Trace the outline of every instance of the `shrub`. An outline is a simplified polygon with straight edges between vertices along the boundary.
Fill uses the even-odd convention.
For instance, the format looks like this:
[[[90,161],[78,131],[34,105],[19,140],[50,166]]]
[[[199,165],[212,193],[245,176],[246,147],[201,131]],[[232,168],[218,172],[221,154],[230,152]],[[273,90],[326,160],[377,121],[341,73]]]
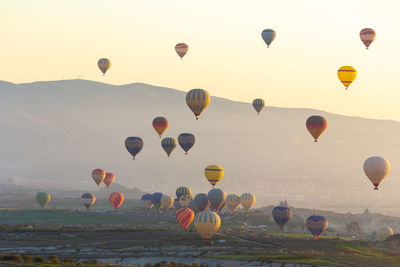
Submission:
[[[65,258],[64,257],[63,262],[68,263],[74,263],[74,259],[72,258]]]
[[[45,262],[45,258],[41,256],[35,256],[34,258],[34,262],[39,263],[44,263]]]
[[[89,263],[92,264],[99,264],[98,260],[96,259],[91,260]]]
[[[60,262],[56,254],[52,254],[49,256],[49,260],[53,263],[56,264],[60,263]]]
[[[25,262],[29,262],[33,261],[33,257],[30,255],[25,254],[23,255],[22,256],[22,257],[24,261]]]

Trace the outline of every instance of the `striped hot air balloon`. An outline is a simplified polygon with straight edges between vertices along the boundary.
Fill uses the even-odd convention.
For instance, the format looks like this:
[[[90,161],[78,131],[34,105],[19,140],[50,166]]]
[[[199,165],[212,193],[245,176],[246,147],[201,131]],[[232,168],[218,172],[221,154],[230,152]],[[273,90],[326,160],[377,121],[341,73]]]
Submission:
[[[286,223],[290,222],[289,221],[292,217],[292,212],[290,208],[282,206],[276,206],[278,207],[274,207],[272,212],[272,216],[274,220],[280,227],[282,229]]]
[[[170,196],[166,195],[163,195],[161,199],[161,208],[165,210],[166,211],[173,206],[174,198]]]
[[[178,136],[178,140],[179,144],[184,151],[187,156],[188,151],[192,148],[195,143],[195,137],[193,134],[189,133],[183,133]]]
[[[348,88],[351,84],[356,78],[357,74],[357,72],[355,68],[351,66],[343,66],[338,69],[337,74],[339,79],[345,87],[347,91]]]
[[[176,213],[176,217],[178,221],[178,222],[185,231],[188,227],[189,227],[192,222],[194,218],[194,212],[189,208],[183,207],[185,208],[180,208]]]
[[[167,118],[163,117],[157,117],[155,118],[154,118],[152,123],[153,127],[158,134],[161,139],[161,136],[165,131],[168,127],[168,122]]]
[[[375,30],[374,30],[370,28],[365,28],[360,31],[360,38],[361,40],[364,44],[366,48],[367,50],[371,44],[375,39],[376,38],[376,34]]]
[[[257,111],[258,115],[259,115],[259,114],[264,107],[265,105],[265,101],[262,99],[254,99],[252,103],[253,106],[256,111]]]
[[[49,193],[45,192],[38,192],[36,196],[36,197],[37,202],[41,207],[42,208],[48,204],[51,199],[51,195]]]
[[[92,177],[93,179],[99,188],[100,183],[101,184],[102,183],[106,176],[106,171],[105,171],[101,169],[96,169],[92,171]]]
[[[276,32],[274,30],[270,29],[266,29],[262,31],[262,34],[261,34],[264,41],[267,45],[268,49],[270,45],[274,40],[276,36]]]
[[[118,210],[119,206],[120,207],[124,200],[124,195],[122,193],[118,192],[113,192],[113,193],[109,195],[109,201],[114,208],[114,210]]]
[[[204,173],[206,178],[213,187],[221,180],[224,174],[223,168],[221,166],[217,165],[210,165],[205,168]]]
[[[231,213],[234,213],[240,204],[240,197],[235,194],[231,194],[227,195],[225,202],[229,209],[230,209]]]
[[[136,156],[142,149],[144,144],[142,139],[139,137],[127,137],[125,141],[125,146],[128,152],[132,155],[132,156],[134,160]]]
[[[185,56],[189,49],[189,46],[185,43],[178,43],[177,45],[176,43],[175,50],[177,54],[178,54],[181,59],[181,61],[184,56]]]
[[[242,206],[243,206],[246,211],[246,212],[255,204],[256,200],[256,198],[254,194],[250,193],[243,193],[240,198],[240,202]]]
[[[111,61],[109,59],[105,58],[100,58],[102,59],[99,59],[97,64],[99,68],[102,72],[104,76],[106,72],[111,66]]]
[[[200,115],[208,106],[210,102],[210,97],[209,93],[205,90],[201,89],[192,89],[187,93],[186,98],[186,102],[188,106],[191,110],[192,110],[197,120]]]
[[[206,242],[208,242],[211,238],[218,230],[220,226],[221,222],[221,220],[218,214],[214,212],[210,211],[202,211],[196,214],[194,221],[194,225],[197,231]]]
[[[95,203],[96,199],[95,195],[91,193],[84,193],[81,198],[82,202],[82,203],[86,208],[87,209],[91,208],[94,203]]]
[[[224,191],[218,188],[212,188],[208,193],[208,199],[212,208],[213,211],[218,211],[218,210],[226,200],[226,195]]]
[[[321,234],[327,229],[328,225],[328,220],[323,216],[318,216],[312,215],[306,220],[306,224],[308,229],[312,234],[314,237],[314,239],[318,239]]]
[[[112,173],[106,173],[106,176],[104,180],[103,179],[104,184],[108,187],[107,188],[113,183],[115,179],[115,175]]]
[[[151,209],[153,206],[152,200],[150,199],[152,199],[152,195],[150,194],[145,194],[141,197],[141,201],[144,207],[148,209]]]
[[[179,202],[182,208],[183,207],[187,207],[189,205],[190,201],[194,200],[193,199],[192,195],[188,194],[184,194],[186,195],[182,195],[179,199]]]
[[[168,157],[170,157],[170,155],[175,148],[176,148],[176,144],[177,144],[175,139],[170,137],[166,137],[168,138],[163,138],[161,144],[162,147],[167,154]]]
[[[180,198],[182,195],[189,194],[191,195],[191,191],[189,187],[181,186],[182,187],[178,187],[176,190],[176,194],[177,198]]]
[[[312,116],[308,118],[306,122],[306,126],[311,135],[314,137],[314,142],[318,142],[318,139],[321,134],[326,130],[327,126],[327,121],[324,117],[320,116]]]

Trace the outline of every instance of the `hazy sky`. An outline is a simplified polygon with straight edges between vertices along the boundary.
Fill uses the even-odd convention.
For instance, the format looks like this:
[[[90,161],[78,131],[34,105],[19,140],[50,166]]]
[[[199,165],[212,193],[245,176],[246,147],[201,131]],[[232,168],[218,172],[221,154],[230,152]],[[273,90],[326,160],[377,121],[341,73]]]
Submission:
[[[141,82],[170,87],[186,91],[192,88],[204,88],[214,95],[240,101],[250,102],[253,98],[262,97],[271,105],[289,107],[310,107],[347,115],[400,120],[399,90],[398,79],[400,68],[399,33],[400,20],[398,16],[400,1],[349,1],[320,1],[214,0],[158,0],[107,0],[2,0],[0,4],[0,20],[1,50],[0,79],[17,83],[44,80],[52,80],[81,78],[115,84]],[[358,76],[347,92],[337,78],[336,71],[341,65],[352,65],[358,70]],[[359,31],[367,26],[377,30],[377,38],[367,51],[359,38]],[[272,27],[278,34],[269,50],[261,38],[261,30]],[[182,62],[175,53],[174,46],[178,41],[190,44],[190,50]],[[96,65],[99,57],[111,58],[112,66],[104,78]]]

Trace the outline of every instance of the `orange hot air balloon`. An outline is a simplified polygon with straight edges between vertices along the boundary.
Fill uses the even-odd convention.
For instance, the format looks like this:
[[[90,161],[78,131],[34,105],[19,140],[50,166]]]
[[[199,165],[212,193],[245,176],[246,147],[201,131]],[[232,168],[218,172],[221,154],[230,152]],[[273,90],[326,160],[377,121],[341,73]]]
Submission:
[[[168,127],[168,122],[167,118],[163,117],[156,117],[153,121],[152,123],[155,130],[159,135],[161,139],[161,136]]]
[[[102,181],[104,180],[106,176],[106,172],[104,170],[100,169],[96,169],[92,171],[92,177],[96,184],[97,184],[98,188]]]
[[[189,47],[186,43],[178,43],[177,45],[176,43],[175,50],[177,54],[178,54],[181,59],[181,61],[184,56],[185,56],[188,51]]]
[[[327,121],[324,117],[320,116],[312,116],[308,118],[306,122],[306,126],[311,135],[315,138],[314,142],[318,142],[318,139],[321,134],[326,130],[327,126]]]
[[[115,179],[115,175],[112,173],[106,173],[106,176],[104,180],[103,179],[104,184],[108,187],[113,183]]]
[[[178,221],[182,228],[186,230],[189,227],[193,220],[195,215],[194,214],[193,210],[189,209],[191,208],[183,207],[185,208],[180,208],[176,213],[176,217]]]
[[[118,192],[113,192],[109,197],[109,201],[114,208],[114,210],[118,210],[119,206],[120,207],[124,200],[124,197],[122,193]]]

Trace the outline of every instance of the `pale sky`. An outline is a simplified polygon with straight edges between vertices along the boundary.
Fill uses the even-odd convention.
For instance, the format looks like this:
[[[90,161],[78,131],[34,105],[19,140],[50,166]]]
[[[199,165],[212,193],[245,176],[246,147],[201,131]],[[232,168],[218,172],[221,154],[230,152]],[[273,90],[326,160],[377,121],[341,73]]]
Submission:
[[[81,78],[114,84],[123,84],[141,82],[187,91],[193,88],[204,88],[213,95],[239,101],[251,102],[254,98],[263,97],[270,106],[314,108],[336,113],[373,118],[400,120],[400,95],[398,81],[400,70],[400,50],[399,20],[400,1],[361,1],[345,0],[341,1],[305,0],[300,1],[234,0],[64,0],[2,0],[0,4],[0,23],[1,49],[0,80],[17,83],[37,81]],[[357,78],[347,92],[337,78],[337,69],[343,65],[351,65],[359,71]],[[375,41],[367,51],[359,38],[360,30],[367,27],[374,28],[378,34]],[[278,33],[269,50],[260,36],[264,28],[272,28]],[[190,50],[181,62],[173,48],[177,42],[189,43]],[[110,58],[112,67],[103,78],[96,61],[102,57]]]

